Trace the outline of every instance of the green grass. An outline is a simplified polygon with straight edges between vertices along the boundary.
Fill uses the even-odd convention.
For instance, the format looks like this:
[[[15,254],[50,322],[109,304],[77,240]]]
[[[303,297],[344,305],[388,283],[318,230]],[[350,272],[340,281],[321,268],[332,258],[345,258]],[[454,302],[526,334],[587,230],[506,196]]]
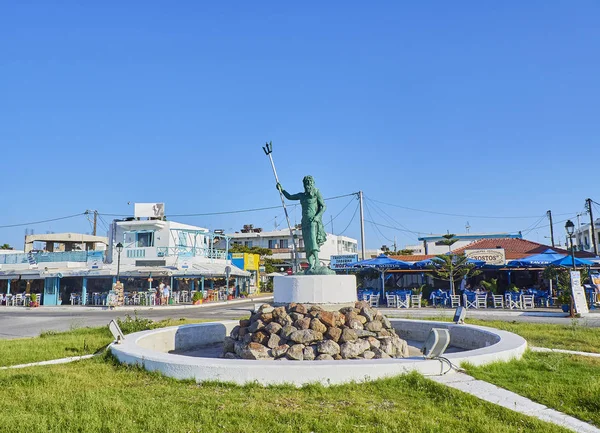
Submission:
[[[491,327],[512,332],[525,338],[530,346],[579,351],[594,353],[600,353],[600,328],[587,327],[580,325],[575,320],[569,325],[547,324],[519,322],[514,321],[510,322],[474,319],[467,318],[466,323],[469,324]],[[432,317],[421,320],[452,321],[452,319],[447,317]]]
[[[7,366],[89,354],[95,352],[108,344],[112,341],[112,336],[107,326],[102,328],[82,328],[64,332],[43,332],[40,337],[9,340],[0,340],[0,366]]]
[[[412,374],[365,384],[351,384],[326,388],[314,385],[302,388],[284,387],[237,386],[212,383],[199,385],[195,383],[177,381],[135,368],[117,365],[107,356],[70,364],[23,370],[0,371],[1,428],[3,432],[175,432],[365,432],[495,432],[567,432],[562,428],[508,410]]]
[[[466,366],[468,373],[477,378],[489,382],[587,422],[600,426],[600,359],[552,353],[541,353],[528,351],[521,360],[516,360],[506,363],[497,363],[481,367]]]
[[[113,339],[108,326],[93,328],[79,328],[64,332],[45,331],[39,337],[7,340],[0,340],[0,366],[8,366],[49,360],[95,353],[110,343]],[[150,322],[150,327],[154,328],[201,322],[205,320],[173,319],[168,319],[158,322]]]

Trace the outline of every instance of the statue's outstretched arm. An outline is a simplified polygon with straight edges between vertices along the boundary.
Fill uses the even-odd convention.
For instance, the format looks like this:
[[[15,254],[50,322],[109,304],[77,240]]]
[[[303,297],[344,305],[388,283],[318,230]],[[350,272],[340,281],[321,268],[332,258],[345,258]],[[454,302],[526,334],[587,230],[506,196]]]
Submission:
[[[293,194],[289,194],[278,182],[276,186],[276,188],[289,200],[300,200],[302,197],[302,193]]]

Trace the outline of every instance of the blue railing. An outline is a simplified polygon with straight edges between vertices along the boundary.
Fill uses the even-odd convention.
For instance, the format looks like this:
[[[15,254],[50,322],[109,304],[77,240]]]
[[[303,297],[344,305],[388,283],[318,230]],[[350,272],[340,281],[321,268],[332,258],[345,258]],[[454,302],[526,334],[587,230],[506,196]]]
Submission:
[[[226,257],[225,250],[205,248],[191,247],[179,246],[177,247],[157,247],[157,255],[160,257],[176,256],[179,257],[203,257],[217,259],[225,259]]]
[[[28,264],[48,262],[85,262],[95,260],[100,260],[104,261],[104,253],[100,251],[69,251],[67,252],[39,252],[28,254],[23,253],[11,254],[0,254],[0,264]]]

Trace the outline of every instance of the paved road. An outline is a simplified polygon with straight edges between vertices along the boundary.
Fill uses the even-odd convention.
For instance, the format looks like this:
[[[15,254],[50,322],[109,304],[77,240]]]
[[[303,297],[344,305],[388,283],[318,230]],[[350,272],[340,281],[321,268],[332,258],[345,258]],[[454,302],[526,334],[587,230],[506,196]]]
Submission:
[[[133,308],[110,310],[97,308],[64,306],[66,307],[43,307],[35,309],[26,309],[19,307],[0,307],[0,339],[6,339],[37,336],[44,331],[51,330],[62,331],[78,327],[107,325],[112,319],[134,314]],[[171,307],[139,308],[137,312],[138,316],[155,320],[170,318],[199,318],[219,320],[240,318],[247,315],[257,302],[268,302],[255,300],[241,303],[208,305],[184,308]],[[593,311],[589,316],[579,319],[568,318],[566,314],[553,310],[516,311],[488,309],[484,310],[467,310],[467,321],[471,317],[494,320],[571,325],[574,321],[583,326],[600,327],[600,312]],[[455,311],[448,309],[392,309],[382,308],[383,313],[390,317],[425,318],[452,317]]]
[[[21,307],[8,308],[0,307],[0,339],[7,339],[38,336],[41,332],[49,330],[63,331],[78,327],[91,327],[107,325],[113,319],[118,317],[123,318],[128,314],[133,315],[134,309],[117,309],[113,310],[96,308],[67,306],[69,307],[43,307],[35,309],[25,309]],[[240,318],[248,315],[250,311],[258,301],[248,301],[243,303],[208,305],[197,307],[183,308],[171,307],[141,308],[136,311],[138,316],[155,320],[170,318],[177,318],[212,319],[216,320]]]

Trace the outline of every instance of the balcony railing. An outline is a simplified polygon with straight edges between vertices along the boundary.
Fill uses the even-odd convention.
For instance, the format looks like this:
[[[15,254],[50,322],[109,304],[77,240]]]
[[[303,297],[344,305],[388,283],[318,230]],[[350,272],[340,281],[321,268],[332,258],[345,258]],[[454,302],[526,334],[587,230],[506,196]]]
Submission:
[[[39,252],[27,254],[23,253],[11,254],[0,254],[0,265],[5,264],[33,264],[47,262],[84,262],[101,259],[104,262],[104,253],[100,251],[69,251],[67,252]]]
[[[176,247],[157,247],[157,257],[201,257],[213,259],[225,259],[226,255],[225,250],[213,249],[207,248],[191,247],[187,247],[180,246]]]

